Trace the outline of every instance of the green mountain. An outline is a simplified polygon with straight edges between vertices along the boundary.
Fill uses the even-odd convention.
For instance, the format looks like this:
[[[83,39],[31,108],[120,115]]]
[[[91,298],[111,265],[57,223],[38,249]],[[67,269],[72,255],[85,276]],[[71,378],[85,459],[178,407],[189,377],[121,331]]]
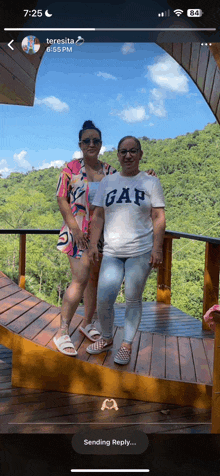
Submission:
[[[140,138],[143,152],[143,156],[140,166],[140,170],[154,169],[161,181],[165,196],[167,229],[200,235],[220,237],[220,129],[218,123],[206,125],[203,130],[176,137],[175,139],[151,140],[146,137]],[[53,168],[42,170],[33,170],[27,174],[11,173],[9,177],[0,180],[0,229],[20,228],[59,229],[63,221],[56,200],[56,186],[61,169]],[[51,303],[59,305],[66,288],[71,278],[67,257],[56,250],[57,235],[27,235],[26,278],[26,289]],[[205,243],[183,239],[173,241],[172,284],[172,304],[182,310],[198,318],[202,316],[204,256]],[[17,282],[18,275],[19,241],[18,235],[0,235],[0,269]],[[144,300],[156,300],[156,273],[152,272],[144,292]],[[104,152],[102,159],[120,170],[117,158],[117,150]],[[124,302],[123,284],[117,301]]]

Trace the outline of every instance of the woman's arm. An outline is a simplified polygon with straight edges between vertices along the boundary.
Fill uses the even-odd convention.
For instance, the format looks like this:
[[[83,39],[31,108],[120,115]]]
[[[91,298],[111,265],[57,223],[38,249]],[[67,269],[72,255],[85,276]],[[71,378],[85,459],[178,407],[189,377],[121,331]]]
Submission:
[[[67,197],[57,197],[58,205],[61,213],[65,222],[73,234],[74,240],[76,244],[77,248],[82,249],[82,250],[88,247],[88,240],[84,233],[81,231],[75,219],[72,214],[71,208],[67,200]]]
[[[91,231],[89,249],[89,256],[90,260],[94,261],[99,259],[98,247],[97,246],[103,229],[104,223],[104,208],[102,207],[96,206],[94,211],[93,214],[91,224]]]
[[[154,268],[158,267],[162,262],[163,258],[163,248],[162,250],[166,224],[165,217],[165,212],[164,208],[152,208],[152,215],[153,229],[154,239],[153,246],[150,263],[151,263]]]

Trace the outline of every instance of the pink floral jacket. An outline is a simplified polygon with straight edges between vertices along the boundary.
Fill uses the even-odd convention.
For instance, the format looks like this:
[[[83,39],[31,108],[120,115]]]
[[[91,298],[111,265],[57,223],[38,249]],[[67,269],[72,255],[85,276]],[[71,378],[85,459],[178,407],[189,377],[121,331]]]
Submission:
[[[56,195],[59,197],[67,197],[71,208],[72,213],[79,227],[84,233],[88,233],[90,219],[89,210],[89,203],[88,199],[89,189],[88,181],[85,168],[84,160],[82,158],[73,160],[65,166],[60,175],[58,182]],[[64,221],[64,223],[60,231],[57,248],[64,253],[76,258],[80,258],[83,252],[77,249],[72,232]],[[103,171],[105,176],[117,172],[113,167],[106,163],[103,163]]]

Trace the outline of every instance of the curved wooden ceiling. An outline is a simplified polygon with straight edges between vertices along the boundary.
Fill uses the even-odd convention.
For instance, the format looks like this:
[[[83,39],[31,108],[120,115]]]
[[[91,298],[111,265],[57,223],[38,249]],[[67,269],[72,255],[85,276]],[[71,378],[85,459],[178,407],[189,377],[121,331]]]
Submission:
[[[219,123],[220,123],[220,43],[216,43],[209,47],[203,46],[199,43],[160,43],[159,45],[179,63],[192,79],[200,91]]]
[[[13,51],[9,48],[7,43],[0,43],[0,103],[5,104],[33,106],[35,94],[35,88],[37,73],[43,56],[45,52],[46,46],[42,44],[39,52],[31,56],[26,54],[21,48],[20,43],[15,43],[14,41],[13,46],[14,50]]]

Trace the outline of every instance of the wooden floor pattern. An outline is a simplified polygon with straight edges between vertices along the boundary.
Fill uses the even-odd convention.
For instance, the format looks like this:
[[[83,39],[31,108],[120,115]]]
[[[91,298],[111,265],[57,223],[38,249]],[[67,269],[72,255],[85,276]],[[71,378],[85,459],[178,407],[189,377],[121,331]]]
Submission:
[[[203,332],[201,322],[170,306],[160,303],[143,303],[144,307],[142,327],[146,327],[146,318],[149,309],[149,319],[153,332],[138,331],[133,342],[132,357],[128,365],[122,367],[114,363],[114,356],[121,343],[123,336],[122,320],[123,306],[116,306],[115,312],[116,316],[114,332],[114,345],[112,350],[98,355],[91,355],[86,352],[89,341],[79,332],[79,327],[83,322],[83,315],[75,314],[70,327],[70,334],[73,342],[78,351],[77,359],[119,370],[164,379],[169,379],[178,381],[204,383],[208,385],[212,385],[213,357],[214,346],[213,333]],[[60,318],[60,309],[41,300],[20,288],[2,273],[0,280],[0,325],[9,331],[21,335],[35,343],[51,349],[56,350],[52,340],[59,326]],[[173,330],[176,321],[176,335],[173,335]],[[187,334],[192,328],[191,337]],[[84,311],[79,309],[80,314]]]
[[[206,337],[214,339],[214,332],[210,331],[204,331],[202,328],[202,324],[200,320],[193,317],[173,306],[155,302],[142,302],[142,319],[138,330],[142,332],[147,332],[172,336],[205,338]],[[114,322],[116,327],[124,327],[125,304],[115,303],[115,320]],[[84,316],[84,306],[80,306],[77,310],[77,313]]]
[[[0,277],[0,343],[13,351],[12,386],[49,391],[59,391],[94,397],[118,398],[142,401],[147,409],[147,402],[183,406],[190,406],[199,409],[209,410],[211,406],[214,344],[213,334],[202,333],[202,323],[174,308],[161,303],[144,303],[143,320],[133,342],[131,361],[124,367],[114,363],[114,357],[123,339],[123,306],[119,305],[115,308],[114,342],[111,350],[98,355],[91,355],[86,352],[89,342],[79,330],[79,326],[84,324],[82,309],[74,315],[70,327],[70,335],[79,354],[73,358],[59,354],[52,340],[60,325],[60,309],[45,302],[19,287],[1,272]],[[140,329],[147,325],[147,314],[152,325],[153,332]],[[173,336],[175,319],[178,325]],[[191,324],[192,332],[188,334]],[[120,424],[124,423],[123,417]],[[99,415],[99,419],[104,417]]]
[[[189,407],[178,407],[177,405],[152,403],[127,399],[116,399],[119,411],[109,410],[101,411],[103,397],[80,395],[51,391],[42,391],[33,389],[13,388],[11,384],[12,351],[1,345],[0,347],[0,433],[51,433],[55,434],[66,433],[74,434],[85,429],[99,429],[120,428],[124,427],[149,433],[160,433],[195,434],[202,433],[207,434],[211,433],[211,411]]]

